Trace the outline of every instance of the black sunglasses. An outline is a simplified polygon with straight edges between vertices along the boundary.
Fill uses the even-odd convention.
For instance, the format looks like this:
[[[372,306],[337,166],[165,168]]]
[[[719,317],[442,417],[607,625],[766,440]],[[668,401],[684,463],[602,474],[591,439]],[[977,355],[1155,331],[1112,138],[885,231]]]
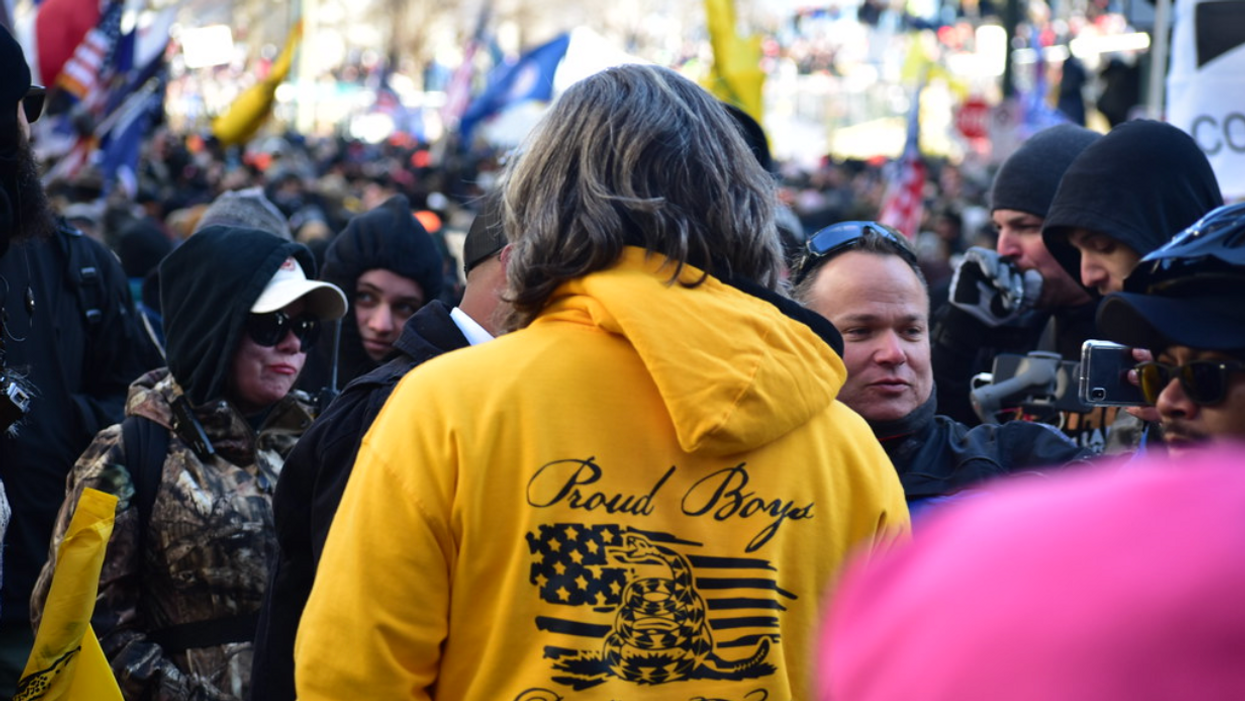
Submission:
[[[46,89],[42,86],[32,85],[22,99],[22,106],[28,123],[34,123],[39,119],[43,112],[46,95]]]
[[[249,314],[245,328],[249,337],[260,346],[271,347],[278,345],[292,331],[300,343],[300,352],[306,353],[315,343],[318,338],[321,320],[307,313],[294,319],[281,310],[262,314]]]
[[[1179,379],[1183,390],[1190,400],[1201,406],[1212,406],[1220,403],[1226,398],[1231,374],[1245,371],[1245,363],[1229,361],[1218,361],[1200,360],[1176,366],[1154,361],[1140,363],[1137,367],[1143,397],[1148,404],[1155,405],[1160,395],[1173,379]]]
[[[794,284],[802,282],[820,263],[824,259],[842,251],[856,247],[860,240],[871,232],[889,242],[893,251],[911,265],[915,265],[918,261],[916,255],[906,243],[905,235],[891,227],[874,221],[849,221],[834,224],[818,231],[808,238],[806,245],[806,251],[798,266]]]

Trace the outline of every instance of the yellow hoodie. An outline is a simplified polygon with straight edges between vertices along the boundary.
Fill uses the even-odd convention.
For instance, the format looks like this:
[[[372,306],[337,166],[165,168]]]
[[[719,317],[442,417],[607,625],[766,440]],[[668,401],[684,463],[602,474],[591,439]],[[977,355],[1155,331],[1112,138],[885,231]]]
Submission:
[[[821,338],[772,304],[711,278],[694,288],[668,284],[671,269],[662,258],[628,248],[617,266],[563,285],[534,324],[494,342],[448,354],[419,367],[401,382],[366,437],[327,543],[295,649],[299,699],[420,699],[498,701],[665,699],[810,699],[812,650],[826,587],[848,550],[905,532],[909,517],[895,472],[864,421],[834,398],[846,375],[842,361]]]

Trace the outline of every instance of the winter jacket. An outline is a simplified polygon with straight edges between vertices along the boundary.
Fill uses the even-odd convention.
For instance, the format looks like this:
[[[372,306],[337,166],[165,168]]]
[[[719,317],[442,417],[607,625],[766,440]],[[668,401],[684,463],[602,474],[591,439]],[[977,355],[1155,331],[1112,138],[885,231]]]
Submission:
[[[399,356],[351,382],[314,423],[287,458],[273,501],[279,551],[261,614],[257,635],[251,696],[254,701],[291,701],[295,698],[293,652],[299,620],[310,593],[327,534],[353,466],[361,440],[399,381],[413,368],[438,355],[468,346],[468,342],[451,317],[449,308],[435,299],[408,320],[395,346]]]
[[[1055,428],[1045,424],[1019,421],[970,427],[936,412],[935,402],[929,401],[909,416],[896,422],[870,423],[895,467],[914,518],[925,505],[962,492],[993,478],[1022,470],[1060,466],[1091,457],[1093,453],[1078,446]]]
[[[146,531],[141,533],[134,485],[141,458],[126,454],[120,424],[102,431],[76,464],[68,480],[68,495],[57,519],[49,562],[39,579],[31,606],[41,613],[55,563],[55,556],[83,488],[93,488],[119,496],[118,513],[103,567],[93,624],[126,699],[219,701],[246,698],[251,666],[252,639],[180,649],[181,643],[162,643],[176,626],[211,621],[253,626],[276,552],[271,500],[283,459],[312,421],[304,395],[291,394],[271,408],[257,432],[229,401],[217,400],[192,408],[217,454],[203,460],[171,426],[173,401],[184,393],[164,368],[144,375],[131,388],[126,414],[145,417],[169,431],[168,448]]]
[[[65,479],[77,458],[100,430],[122,419],[128,385],[154,365],[154,352],[139,329],[124,273],[116,258],[103,245],[62,223],[53,238],[17,243],[0,259],[0,276],[5,282],[3,305],[6,316],[5,366],[24,375],[35,390],[27,414],[12,434],[0,435],[0,472],[12,509],[12,523],[4,538],[2,610],[5,625],[29,627],[29,597],[45,560],[56,515],[64,496]],[[27,288],[34,308],[26,303]]]
[[[367,434],[328,539],[296,643],[298,696],[308,701],[354,697],[363,688],[375,699],[465,699],[809,698],[811,647],[826,588],[848,549],[880,543],[907,529],[907,510],[895,472],[863,419],[834,399],[846,376],[841,358],[810,324],[792,319],[780,305],[725,283],[689,268],[674,283],[665,258],[629,247],[614,267],[562,284],[532,325],[495,341],[438,357],[414,370],[399,385]]]

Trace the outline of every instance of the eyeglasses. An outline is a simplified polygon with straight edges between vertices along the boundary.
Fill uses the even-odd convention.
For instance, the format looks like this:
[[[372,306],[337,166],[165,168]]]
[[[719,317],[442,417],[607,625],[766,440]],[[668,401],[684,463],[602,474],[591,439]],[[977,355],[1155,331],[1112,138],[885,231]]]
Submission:
[[[42,86],[32,85],[28,90],[22,100],[23,109],[28,123],[34,123],[39,119],[43,112],[46,95],[46,89]]]
[[[835,224],[817,231],[806,241],[806,253],[799,263],[794,283],[799,284],[819,265],[822,260],[835,254],[855,247],[866,236],[871,233],[884,239],[893,251],[911,265],[915,265],[917,261],[916,255],[907,244],[904,235],[894,228],[877,222],[867,221],[849,221]]]
[[[1231,374],[1245,371],[1245,363],[1229,361],[1218,361],[1200,360],[1177,366],[1153,361],[1141,363],[1137,367],[1143,397],[1148,404],[1155,405],[1160,395],[1173,379],[1179,379],[1183,390],[1190,400],[1201,406],[1212,406],[1220,403],[1226,398]]]
[[[292,331],[300,343],[300,352],[306,353],[315,343],[318,338],[320,327],[320,320],[312,315],[306,314],[293,318],[281,311],[262,314],[250,314],[247,320],[245,329],[249,337],[260,346],[271,347],[278,345]]]

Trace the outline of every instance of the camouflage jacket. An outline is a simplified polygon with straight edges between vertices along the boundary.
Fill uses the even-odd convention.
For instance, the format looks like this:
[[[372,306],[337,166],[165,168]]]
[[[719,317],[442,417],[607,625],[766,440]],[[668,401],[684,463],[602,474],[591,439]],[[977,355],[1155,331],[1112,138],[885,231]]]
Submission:
[[[102,571],[93,624],[126,699],[210,701],[247,698],[253,645],[250,641],[184,650],[166,650],[151,639],[151,633],[184,624],[233,618],[258,612],[277,548],[271,506],[272,492],[285,457],[312,420],[303,394],[293,393],[274,406],[257,433],[229,401],[219,400],[192,409],[217,452],[206,461],[199,459],[184,440],[172,432],[146,534],[140,538],[133,479],[126,465],[121,425],[114,425],[100,432],[69,474],[66,499],[58,516],[49,558],[31,598],[36,627],[49,587],[56,554],[82,489],[90,487],[119,496],[117,517]],[[166,428],[171,425],[171,404],[182,393],[165,368],[146,373],[131,386],[125,413],[150,418]]]

